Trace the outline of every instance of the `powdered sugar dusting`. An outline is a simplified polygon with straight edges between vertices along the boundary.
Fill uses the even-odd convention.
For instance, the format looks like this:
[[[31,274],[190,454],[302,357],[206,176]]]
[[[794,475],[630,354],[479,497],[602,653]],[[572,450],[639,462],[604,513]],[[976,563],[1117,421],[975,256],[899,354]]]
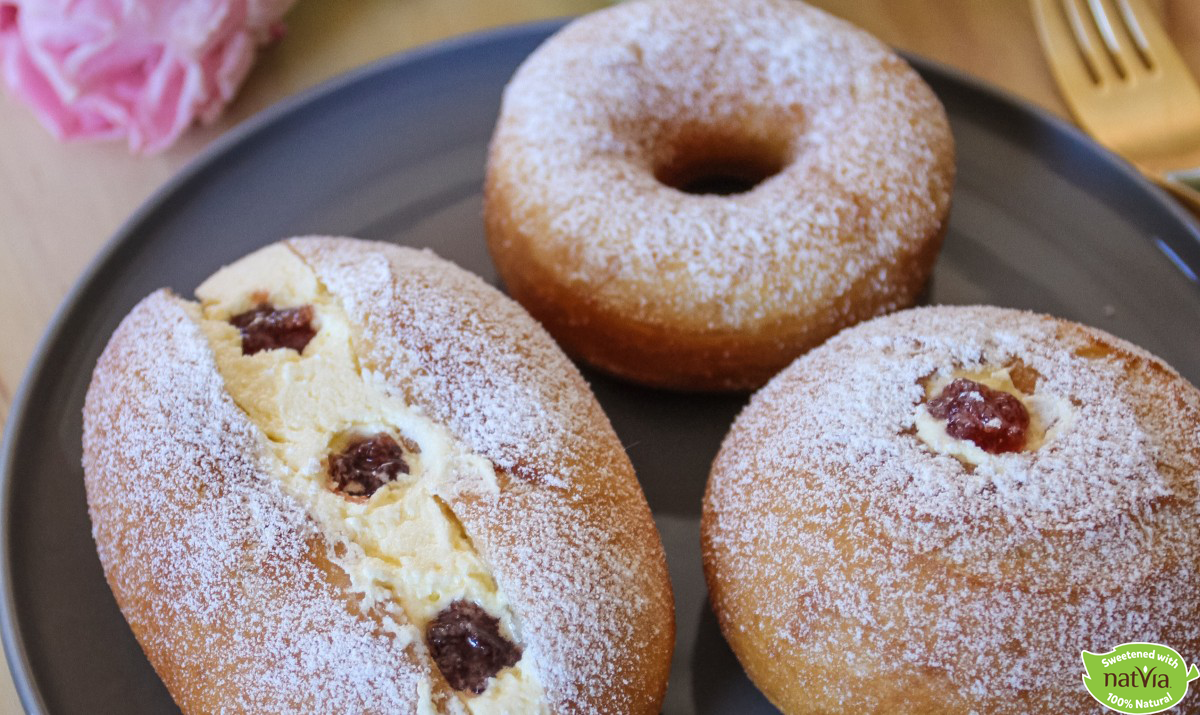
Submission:
[[[726,606],[726,632],[755,622],[770,630],[783,660],[846,665],[851,681],[799,683],[832,702],[859,677],[873,682],[853,709],[869,711],[880,680],[895,684],[895,698],[940,687],[949,701],[993,712],[1091,712],[1078,687],[1079,652],[1138,640],[1168,643],[1191,659],[1200,654],[1200,501],[1200,393],[1155,357],[1106,333],[1042,316],[1002,309],[942,307],[907,311],[849,329],[799,360],[762,390],[738,419],[718,456],[706,501],[706,561],[718,601]],[[996,455],[970,470],[951,456],[935,454],[912,433],[915,410],[926,394],[920,382],[931,375],[1012,364],[1015,359],[1039,373],[1035,394],[1069,399],[1074,421],[1035,451]]]
[[[273,467],[260,434],[227,395],[210,350],[188,305],[161,290],[142,301],[120,325],[97,365],[84,409],[84,466],[93,531],[108,580],[125,615],[151,661],[184,709],[196,712],[417,712],[419,691],[429,669],[414,658],[405,640],[377,632],[370,619],[354,614],[319,566],[325,546],[309,520],[268,476]]]
[[[528,658],[532,660],[555,712],[646,713],[660,702],[673,638],[672,609],[663,552],[629,462],[586,383],[542,328],[514,303],[478,278],[425,251],[347,239],[315,238],[288,241],[360,329],[355,345],[363,369],[379,372],[387,386],[502,470],[500,490],[457,490],[443,494],[511,604]]]
[[[837,299],[867,283],[877,295],[891,295],[889,267],[936,236],[948,209],[953,175],[951,138],[943,110],[929,88],[883,44],[849,24],[795,1],[783,0],[664,0],[623,3],[571,23],[524,62],[506,91],[490,159],[489,200],[503,192],[510,224],[533,244],[532,258],[562,273],[579,294],[621,308],[623,315],[653,322],[665,316],[714,329],[764,324],[782,313],[825,324],[854,314]],[[731,131],[754,142],[784,145],[786,168],[745,194],[723,197],[686,194],[658,182],[654,168],[674,161],[673,135],[694,130],[714,133],[714,143]]]
[[[360,318],[377,369],[400,378],[407,402],[428,409],[436,421],[441,416],[473,451],[490,457],[503,469],[560,488],[573,478],[574,464],[562,464],[562,453],[591,453],[607,442],[592,435],[592,425],[606,419],[576,370],[524,311],[478,278],[427,252],[347,239],[297,240],[288,242],[345,307],[353,322]]]

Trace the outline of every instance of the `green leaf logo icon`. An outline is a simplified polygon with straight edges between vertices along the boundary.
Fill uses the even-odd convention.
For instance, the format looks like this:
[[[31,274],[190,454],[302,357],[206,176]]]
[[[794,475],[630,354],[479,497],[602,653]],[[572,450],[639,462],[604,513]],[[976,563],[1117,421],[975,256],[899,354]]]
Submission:
[[[1188,668],[1178,652],[1164,645],[1138,642],[1121,644],[1107,653],[1080,652],[1085,670],[1083,682],[1089,693],[1105,707],[1120,713],[1137,714],[1157,713],[1169,709],[1181,701],[1186,694],[1190,682],[1200,678],[1200,671],[1194,663]]]

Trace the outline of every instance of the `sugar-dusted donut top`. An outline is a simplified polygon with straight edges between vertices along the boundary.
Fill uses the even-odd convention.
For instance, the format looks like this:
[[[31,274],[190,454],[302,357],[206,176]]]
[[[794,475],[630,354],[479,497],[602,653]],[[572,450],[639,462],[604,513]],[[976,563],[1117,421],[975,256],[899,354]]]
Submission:
[[[545,331],[520,308],[477,277],[425,251],[357,240],[293,239],[288,243],[359,322],[364,362],[380,373],[397,392],[515,479],[498,497],[451,500],[474,545],[494,569],[495,580],[510,596],[527,635],[529,656],[535,660],[554,712],[589,707],[602,712],[638,711],[657,694],[644,692],[658,676],[654,672],[673,641],[670,595],[662,586],[666,566],[643,494],[606,416],[578,372]]]
[[[885,259],[936,233],[949,203],[953,174],[952,141],[943,109],[915,72],[877,39],[826,13],[789,0],[668,0],[625,3],[575,21],[548,41],[523,64],[506,91],[492,150],[492,164],[505,166],[514,209],[511,221],[522,231],[543,235],[540,258],[559,267],[573,281],[589,286],[600,299],[629,301],[631,313],[647,321],[662,313],[684,314],[710,327],[750,324],[846,293],[856,281],[888,281]],[[659,166],[689,161],[674,154],[682,147],[714,147],[726,143],[776,147],[784,168],[746,193],[730,196],[688,194],[661,183],[654,175]]]
[[[846,330],[791,365],[758,393],[737,421],[720,452],[708,495],[710,547],[722,555],[719,568],[734,590],[767,588],[757,602],[770,618],[787,622],[799,592],[840,619],[861,624],[896,651],[891,661],[898,669],[916,664],[944,669],[967,688],[983,688],[999,674],[1010,673],[1015,687],[1053,689],[1056,678],[1070,677],[1080,649],[1139,639],[1184,644],[1199,640],[1200,534],[1195,522],[1200,495],[1200,392],[1158,358],[1102,331],[1031,313],[988,307],[935,307],[905,311]],[[927,382],[955,374],[1004,367],[1036,376],[1029,396],[1058,407],[1045,441],[1032,450],[987,455],[972,463],[916,434]],[[819,657],[823,644],[783,634],[786,646]],[[1014,651],[1014,637],[1029,649]]]

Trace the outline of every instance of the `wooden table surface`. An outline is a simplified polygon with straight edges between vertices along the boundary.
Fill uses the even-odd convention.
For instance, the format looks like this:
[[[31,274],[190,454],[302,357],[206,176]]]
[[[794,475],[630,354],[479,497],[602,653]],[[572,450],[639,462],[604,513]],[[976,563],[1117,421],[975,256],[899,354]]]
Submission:
[[[300,0],[287,18],[289,32],[280,42],[264,51],[241,93],[217,124],[192,130],[172,150],[152,158],[131,157],[121,144],[57,144],[22,106],[0,92],[0,256],[0,411],[0,425],[4,424],[15,391],[36,344],[65,293],[120,223],[155,189],[223,132],[278,100],[366,62],[430,41],[495,26],[589,11],[608,3],[592,0]],[[1027,0],[814,0],[817,5],[862,26],[893,45],[958,68],[1064,117],[1068,115],[1040,52]],[[1200,3],[1195,0],[1151,0],[1193,71],[1200,73]],[[22,712],[8,678],[0,674],[0,715]]]

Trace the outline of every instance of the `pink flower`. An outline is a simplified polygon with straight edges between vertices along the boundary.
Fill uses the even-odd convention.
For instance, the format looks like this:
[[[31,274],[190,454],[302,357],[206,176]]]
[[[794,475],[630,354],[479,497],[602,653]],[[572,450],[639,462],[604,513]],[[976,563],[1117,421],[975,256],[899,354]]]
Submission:
[[[282,30],[281,18],[295,0],[0,0],[0,71],[13,94],[28,104],[48,129],[61,140],[126,138],[132,151],[151,153],[167,148],[197,119],[211,123],[234,95],[251,66],[257,47],[279,36]]]

